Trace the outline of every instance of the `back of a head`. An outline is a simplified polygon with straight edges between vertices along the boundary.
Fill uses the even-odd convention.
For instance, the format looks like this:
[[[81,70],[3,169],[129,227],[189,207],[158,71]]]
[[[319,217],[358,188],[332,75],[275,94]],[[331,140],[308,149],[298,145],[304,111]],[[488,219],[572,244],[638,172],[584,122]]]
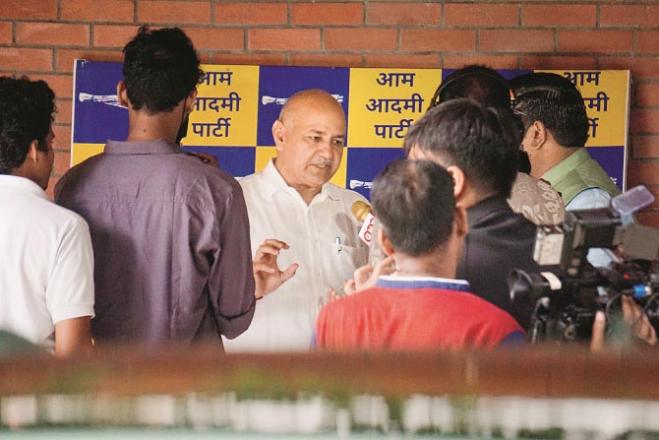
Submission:
[[[531,73],[514,78],[511,83],[516,95],[513,111],[521,119],[525,129],[537,121],[541,122],[552,135],[558,144],[565,147],[583,147],[588,139],[588,119],[582,96],[572,82],[562,76],[551,73],[541,72],[543,73]]]
[[[510,88],[506,79],[495,70],[485,66],[477,65],[469,65],[450,74],[441,83],[431,106],[454,99],[463,98],[470,98],[487,106],[502,109],[506,109],[510,108]]]
[[[190,40],[180,28],[167,28],[156,30],[151,30],[143,25],[136,36],[123,48],[124,55],[123,74],[129,100],[136,111],[143,108],[152,113],[171,111],[175,106],[193,91],[203,76],[203,72],[200,68],[200,60]]]
[[[493,192],[508,197],[517,174],[518,164],[518,146],[512,142],[510,121],[500,112],[469,99],[454,99],[432,108],[410,128],[404,142],[404,146],[407,152],[415,145],[439,159],[444,166],[454,165],[459,167],[470,180],[472,185],[485,193]]]
[[[405,159],[399,159],[392,162],[375,178],[371,195],[374,210],[395,250],[411,256],[418,256],[426,254],[447,242],[452,232],[456,204],[453,192],[453,181],[449,173],[442,167],[430,161],[413,161]]]
[[[25,77],[20,79],[7,77],[0,77],[0,174],[9,174],[24,162],[31,142],[37,139],[39,151],[47,151],[46,138],[50,131],[55,109],[54,94],[45,81],[31,81]]]

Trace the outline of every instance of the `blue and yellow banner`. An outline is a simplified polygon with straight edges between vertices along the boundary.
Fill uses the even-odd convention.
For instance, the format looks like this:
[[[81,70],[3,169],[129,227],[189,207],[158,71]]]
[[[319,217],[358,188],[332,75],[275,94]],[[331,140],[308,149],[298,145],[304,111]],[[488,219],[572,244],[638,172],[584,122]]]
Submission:
[[[276,153],[271,131],[271,127],[289,96],[300,90],[315,88],[326,90],[343,106],[347,119],[347,142],[339,169],[332,180],[335,184],[358,191],[368,197],[373,179],[388,162],[403,155],[401,148],[404,136],[411,125],[424,114],[438,85],[453,70],[447,69],[412,69],[222,65],[203,65],[206,77],[199,86],[197,99],[189,124],[187,137],[182,140],[183,149],[211,154],[217,157],[221,167],[236,177],[244,176],[261,170]],[[588,71],[562,70],[553,72],[570,79],[581,90],[589,117],[590,136],[587,145],[592,156],[599,161],[620,188],[624,188],[629,110],[629,71]],[[127,111],[116,100],[116,86],[121,77],[121,63],[76,60],[72,139],[72,166],[101,151],[107,139],[124,139],[127,134]],[[530,70],[506,70],[500,72],[508,79]]]

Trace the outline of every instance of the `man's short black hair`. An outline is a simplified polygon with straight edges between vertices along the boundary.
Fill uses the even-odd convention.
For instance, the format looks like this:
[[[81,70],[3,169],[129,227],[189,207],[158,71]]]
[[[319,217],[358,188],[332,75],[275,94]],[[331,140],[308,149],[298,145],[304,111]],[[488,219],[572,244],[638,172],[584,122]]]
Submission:
[[[402,158],[390,163],[374,180],[371,196],[374,211],[395,250],[411,256],[423,255],[446,243],[452,232],[456,204],[453,191],[453,181],[449,173],[442,167],[430,161],[413,161]]]
[[[460,168],[476,188],[485,193],[492,192],[509,197],[518,168],[518,145],[514,143],[517,137],[514,131],[514,124],[505,114],[493,108],[489,108],[471,99],[456,99],[442,103],[431,109],[410,128],[404,142],[404,147],[407,153],[416,145],[422,150],[428,152],[447,167],[454,165]]]
[[[471,98],[487,106],[502,109],[510,109],[510,87],[506,79],[494,69],[481,65],[468,65],[448,75],[442,82],[437,90],[431,106],[454,99],[463,98]]]
[[[511,85],[515,91],[516,97],[513,111],[521,119],[525,130],[536,121],[540,121],[552,135],[558,144],[565,147],[583,147],[588,139],[588,120],[585,106],[581,94],[572,82],[557,74],[541,72],[522,75],[511,80]]]
[[[8,77],[0,77],[0,174],[9,174],[24,162],[31,142],[37,139],[39,151],[47,152],[48,148],[46,139],[50,131],[55,110],[55,95],[46,82],[42,81],[32,81],[25,77],[19,79]]]
[[[123,74],[129,100],[136,111],[145,107],[150,113],[165,112],[170,111],[193,90],[203,77],[203,72],[200,68],[200,60],[190,40],[180,28],[165,28],[157,30],[151,30],[146,26],[142,26],[136,35],[123,49],[124,55]]]

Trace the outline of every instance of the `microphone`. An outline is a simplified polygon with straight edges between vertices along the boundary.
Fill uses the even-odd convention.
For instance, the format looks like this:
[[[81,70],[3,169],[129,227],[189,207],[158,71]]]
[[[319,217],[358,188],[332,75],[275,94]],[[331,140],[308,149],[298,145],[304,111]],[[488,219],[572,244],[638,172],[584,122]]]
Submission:
[[[351,212],[361,225],[359,233],[359,238],[369,246],[369,255],[368,262],[373,266],[385,258],[386,256],[380,247],[377,238],[380,227],[380,224],[373,214],[369,204],[362,201],[355,201],[351,208]]]
[[[359,232],[359,238],[368,245],[371,244],[373,237],[374,217],[371,211],[371,206],[362,201],[357,201],[352,204],[351,210],[353,215],[362,225]]]

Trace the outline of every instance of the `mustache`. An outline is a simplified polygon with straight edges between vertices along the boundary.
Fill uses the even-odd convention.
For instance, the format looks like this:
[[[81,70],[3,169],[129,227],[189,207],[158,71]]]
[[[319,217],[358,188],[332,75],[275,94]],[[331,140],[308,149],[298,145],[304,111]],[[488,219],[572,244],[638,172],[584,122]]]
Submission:
[[[328,167],[332,165],[332,161],[329,159],[324,158],[320,158],[315,160],[311,163],[311,165],[321,167]]]

